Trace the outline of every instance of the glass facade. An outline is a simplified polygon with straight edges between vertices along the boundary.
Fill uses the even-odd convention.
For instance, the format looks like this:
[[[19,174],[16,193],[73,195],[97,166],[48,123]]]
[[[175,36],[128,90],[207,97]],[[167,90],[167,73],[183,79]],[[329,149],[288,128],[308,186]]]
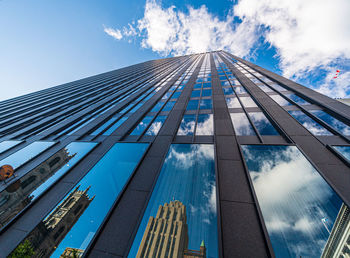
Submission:
[[[348,246],[350,218],[349,163],[350,108],[315,92],[304,91],[297,85],[225,51],[204,53],[150,61],[69,83],[1,102],[0,107],[0,257],[69,257],[80,256],[179,257],[349,257]]]

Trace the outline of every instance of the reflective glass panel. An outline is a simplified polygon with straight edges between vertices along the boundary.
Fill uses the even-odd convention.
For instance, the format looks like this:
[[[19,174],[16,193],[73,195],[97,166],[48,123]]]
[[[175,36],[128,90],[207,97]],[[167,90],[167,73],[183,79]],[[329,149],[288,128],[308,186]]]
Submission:
[[[267,86],[265,85],[259,85],[258,87],[264,91],[265,92],[272,92],[275,90],[273,90]]]
[[[245,114],[246,113],[232,113],[230,114],[234,129],[237,135],[255,135],[255,134],[254,130]]]
[[[105,129],[116,121],[120,116],[114,116],[111,118],[101,126],[95,130],[95,131],[90,134],[92,135],[97,135],[103,131]]]
[[[202,83],[199,83],[194,85],[194,89],[201,89],[202,85]]]
[[[224,87],[225,86],[230,86],[230,85],[229,81],[225,80],[226,81],[221,81],[221,85]]]
[[[114,124],[107,130],[102,134],[104,135],[111,135],[126,119],[127,121],[127,117],[123,117]]]
[[[181,123],[177,133],[179,135],[193,135],[194,131],[196,117],[193,113],[193,115],[184,115],[184,116]]]
[[[42,194],[46,190],[51,186],[85,156],[88,152],[92,150],[96,143],[88,142],[73,142],[68,145],[59,151],[35,168],[27,173],[22,177],[7,186],[4,190],[0,192],[0,228],[4,226],[13,218]]]
[[[286,96],[290,99],[297,103],[297,104],[302,105],[310,104],[310,103],[300,97],[295,94],[285,94],[285,96]]]
[[[194,134],[199,135],[213,135],[213,130],[214,132],[213,125],[213,114],[199,114],[198,117],[197,122],[196,133]]]
[[[84,251],[100,226],[108,212],[143,155],[149,144],[135,143],[116,143],[101,159],[76,185],[61,201],[37,226],[21,244],[16,249],[21,247],[27,239],[36,257],[61,257],[67,247],[78,249]]]
[[[182,93],[178,91],[174,93],[171,98],[173,99],[177,99],[181,94]]]
[[[348,209],[339,197],[320,175],[318,172],[299,150],[296,146],[263,145],[246,145],[242,147],[243,153],[262,213],[271,241],[276,257],[335,257],[332,255],[327,255],[328,251],[336,248],[334,241],[334,235],[338,234],[339,238],[343,237],[335,225],[343,219],[342,210]]]
[[[200,90],[193,90],[191,94],[191,98],[200,97]]]
[[[41,141],[39,142],[34,142],[21,149],[0,161],[0,167],[4,165],[11,165],[14,170],[28,161],[41,153],[56,143],[54,142],[47,142]]]
[[[244,107],[257,107],[256,103],[255,103],[251,97],[240,97],[240,99]]]
[[[199,100],[190,100],[188,103],[186,110],[197,110],[198,106]]]
[[[350,146],[331,146],[343,155],[348,161],[349,163],[350,161]]]
[[[234,93],[233,89],[231,87],[229,88],[222,88],[224,93],[224,95],[233,95]]]
[[[141,135],[153,118],[153,116],[146,116],[130,134],[131,135]]]
[[[263,112],[252,112],[248,114],[260,135],[280,135],[268,119],[264,114]]]
[[[167,117],[168,116],[157,116],[157,118],[156,118],[148,129],[146,133],[144,134],[149,135],[157,135],[163,124]]]
[[[285,106],[292,105],[292,103],[291,103],[287,100],[279,95],[270,95],[271,98],[281,106]]]
[[[344,123],[337,119],[325,112],[321,110],[311,110],[313,111],[308,111],[311,113],[318,117],[318,118],[322,120],[332,127],[337,130],[341,133],[345,135],[350,135],[350,127]]]
[[[275,83],[271,83],[273,82],[267,84],[276,90],[279,91],[284,91],[288,90],[279,85]]]
[[[171,111],[174,105],[175,105],[175,101],[171,101],[167,102],[167,103],[162,110],[163,111]]]
[[[242,87],[234,87],[234,91],[238,94],[243,94],[248,92]]]
[[[164,101],[162,101],[158,102],[152,109],[151,112],[158,112],[164,104]]]
[[[211,88],[211,83],[203,83],[203,88]]]
[[[233,98],[226,98],[226,101],[228,108],[241,108],[241,106],[237,98],[235,97],[231,97]]]
[[[4,141],[0,143],[0,154],[5,151],[13,147],[22,142],[23,141],[19,141],[13,140],[11,141]]]
[[[203,89],[202,92],[202,97],[208,97],[212,95],[212,90],[210,89]]]
[[[216,183],[215,172],[214,149],[213,145],[205,144],[173,144],[170,148],[146,209],[133,244],[128,257],[218,257],[218,244],[216,194]],[[171,238],[162,239],[164,235],[171,235]],[[155,255],[159,252],[159,256]]]
[[[201,110],[206,109],[212,109],[212,100],[210,99],[201,99],[200,102],[200,108]]]
[[[306,114],[299,110],[295,111],[288,111],[292,116],[308,130],[313,134],[316,135],[333,135],[332,133],[308,116]]]

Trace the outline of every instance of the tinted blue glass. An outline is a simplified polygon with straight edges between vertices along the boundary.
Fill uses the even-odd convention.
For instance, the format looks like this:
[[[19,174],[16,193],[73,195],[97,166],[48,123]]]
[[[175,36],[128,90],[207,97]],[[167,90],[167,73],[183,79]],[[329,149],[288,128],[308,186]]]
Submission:
[[[188,103],[186,110],[197,110],[198,106],[199,100],[190,100]]]
[[[149,135],[157,135],[163,124],[167,117],[168,116],[157,116],[157,118],[156,118],[148,129],[146,133],[144,134]]]
[[[151,112],[158,112],[164,104],[166,102],[163,101],[158,102],[152,109]]]
[[[344,123],[337,119],[333,117],[327,113],[321,110],[312,110],[310,112],[325,122],[332,127],[337,130],[341,133],[345,135],[350,135],[350,127]]]
[[[291,105],[293,104],[291,103],[290,102],[279,95],[270,95],[271,98],[280,105],[282,106],[286,106]]]
[[[101,126],[95,130],[95,131],[90,134],[92,135],[97,135],[99,134],[109,126],[115,122],[120,116],[114,116],[111,118]]]
[[[4,141],[0,143],[0,153],[1,153],[13,147],[22,142],[23,141],[18,141],[14,140],[12,141]]]
[[[153,118],[153,116],[146,116],[130,134],[131,135],[141,135]]]
[[[114,124],[107,130],[102,134],[104,135],[111,135],[126,119],[127,121],[127,117],[123,117]]]
[[[241,106],[237,98],[238,97],[233,97],[229,98],[226,98],[226,101],[228,108],[241,108]]]
[[[234,92],[231,87],[229,88],[222,88],[224,93],[224,95],[234,95]]]
[[[196,133],[194,134],[199,135],[213,135],[214,130],[213,125],[213,114],[199,114],[197,120]]]
[[[207,82],[208,83],[203,83],[203,88],[211,88],[211,83]]]
[[[37,167],[34,169],[28,172],[22,177],[17,179],[6,187],[0,194],[0,228],[5,225],[25,208],[28,206],[68,171],[88,153],[97,143],[88,142],[73,142],[68,145],[56,153]]]
[[[167,103],[162,110],[163,111],[171,111],[171,110],[175,104],[175,101],[171,101],[167,102]]]
[[[194,115],[184,115],[184,116],[181,123],[177,133],[179,135],[192,135],[194,134],[194,130],[195,126],[196,116]]]
[[[200,102],[200,108],[201,110],[206,109],[212,109],[212,100],[210,99],[201,99]]]
[[[128,110],[129,113],[133,113],[140,108],[143,104],[143,102],[141,102],[135,106],[129,111]]]
[[[222,87],[229,86],[230,86],[230,85],[229,81],[225,80],[226,81],[221,81],[221,83]]]
[[[198,83],[194,85],[194,89],[201,89],[202,85],[202,83]]]
[[[198,90],[193,90],[191,94],[191,98],[200,97],[200,92],[202,91]]]
[[[49,256],[58,258],[64,251],[68,247],[72,248],[85,249],[100,226],[103,220],[122,190],[147,148],[149,144],[131,143],[117,143],[106,154],[76,185],[62,200],[26,238],[31,243],[33,248],[36,253],[45,253],[45,257]],[[62,216],[65,221],[64,223],[58,223]],[[47,241],[51,235],[53,240]],[[35,245],[31,242],[35,238]],[[65,219],[66,217],[76,219]]]
[[[286,96],[290,99],[299,104],[302,105],[311,104],[295,94],[285,94],[285,96]]]
[[[339,197],[325,181],[313,166],[295,146],[261,145],[247,145],[242,147],[243,153],[262,213],[271,241],[276,257],[320,257],[323,252],[328,252],[323,248],[328,244],[330,233],[334,234],[334,224],[336,220],[342,220],[341,216],[337,217],[339,210],[343,209],[344,205]],[[334,256],[325,255],[321,257],[332,257]]]
[[[178,91],[174,93],[171,98],[173,99],[177,99],[181,94],[182,93]]]
[[[280,135],[268,119],[264,114],[263,112],[250,112],[252,113],[248,113],[251,119],[260,135]]]
[[[333,146],[334,150],[335,149],[343,155],[348,161],[350,164],[350,146]]]
[[[152,252],[147,256],[147,248],[145,244],[146,238],[153,242],[148,244],[151,245],[160,240],[161,234],[154,234],[152,238],[148,238],[152,231],[145,228],[153,222],[157,228],[164,224],[164,220],[167,221],[167,225],[159,230],[168,233],[181,230],[181,236],[188,239],[188,243],[181,249],[170,248],[171,241],[158,246],[170,252],[158,257],[180,257],[173,255],[176,251],[180,253],[187,249],[199,251],[201,243],[206,247],[206,257],[218,257],[217,209],[216,206],[216,183],[215,172],[214,149],[213,145],[205,144],[172,144],[168,153],[147,207],[128,257],[145,257],[157,257]],[[172,212],[177,212],[177,219],[174,218],[167,207],[171,207]],[[179,221],[183,222],[179,227]]]
[[[316,122],[304,113],[302,111],[298,110],[299,111],[288,111],[292,116],[308,130],[313,134],[316,135],[332,135],[332,133],[330,132],[318,123]]]
[[[212,95],[212,90],[210,89],[203,89],[202,92],[202,97],[207,97]]]
[[[56,143],[54,142],[47,142],[41,141],[43,142],[34,142],[21,149],[0,161],[0,167],[4,165],[10,165],[15,169],[22,165],[28,161],[41,153],[47,149],[54,144]]]
[[[255,135],[255,134],[254,130],[245,114],[246,113],[232,113],[230,114],[234,129],[237,135]]]
[[[234,91],[238,94],[243,94],[248,92],[242,87],[234,87]]]

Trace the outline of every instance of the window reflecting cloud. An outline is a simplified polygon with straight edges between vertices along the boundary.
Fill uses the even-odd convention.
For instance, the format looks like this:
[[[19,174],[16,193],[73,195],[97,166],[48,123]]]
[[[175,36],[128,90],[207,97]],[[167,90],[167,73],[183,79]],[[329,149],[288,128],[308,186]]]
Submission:
[[[308,130],[313,134],[316,135],[334,135],[318,123],[301,111],[299,110],[296,111],[288,111],[292,116]]]
[[[234,129],[237,135],[255,135],[255,133],[252,126],[251,125],[245,114],[246,113],[232,113],[230,114]]]
[[[262,212],[264,219],[275,253],[277,257],[320,257],[331,231],[341,206],[342,202],[340,198],[324,180],[313,166],[295,146],[251,145],[246,145],[242,147],[244,156]]]
[[[167,117],[168,116],[158,116],[153,122],[145,134],[148,135],[157,135],[163,124]]]
[[[196,131],[196,135],[213,135],[213,130],[214,132],[213,125],[213,114],[200,114],[198,115]]]
[[[184,115],[184,116],[181,123],[177,133],[177,135],[193,135],[194,131],[195,125],[196,116],[194,115]]]
[[[250,117],[255,126],[261,135],[277,135],[279,134],[277,131],[268,119],[264,114],[263,112],[250,112],[252,113],[248,113],[248,114]]]
[[[311,110],[310,112],[320,119],[322,120],[335,129],[341,133],[345,135],[350,135],[350,126],[347,125],[339,120],[335,118],[329,114],[321,110]]]

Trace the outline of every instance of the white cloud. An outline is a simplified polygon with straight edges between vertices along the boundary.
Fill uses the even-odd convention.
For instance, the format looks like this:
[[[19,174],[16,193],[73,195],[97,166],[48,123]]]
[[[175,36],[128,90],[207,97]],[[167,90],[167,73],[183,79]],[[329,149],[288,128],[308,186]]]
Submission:
[[[123,38],[123,36],[120,30],[119,29],[107,28],[105,26],[104,31],[105,32],[110,36],[111,36],[116,39],[119,40]]]

